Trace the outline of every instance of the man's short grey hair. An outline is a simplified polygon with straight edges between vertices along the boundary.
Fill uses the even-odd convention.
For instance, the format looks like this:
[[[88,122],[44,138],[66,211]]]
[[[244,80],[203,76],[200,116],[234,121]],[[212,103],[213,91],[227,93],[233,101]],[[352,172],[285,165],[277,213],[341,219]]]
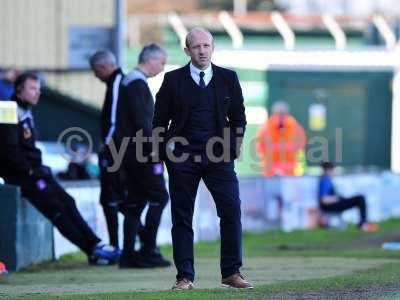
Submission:
[[[156,43],[152,43],[145,45],[141,51],[138,58],[138,63],[144,63],[150,60],[150,59],[164,57],[162,56],[167,56],[167,53],[163,47]]]
[[[100,50],[95,53],[90,57],[90,61],[89,61],[91,66],[106,65],[116,66],[117,64],[116,59],[114,55],[111,51],[107,50]]]
[[[200,32],[205,34],[209,36],[210,39],[212,44],[214,43],[214,40],[212,35],[210,31],[202,27],[195,27],[191,29],[187,35],[185,40],[185,44],[186,48],[189,48],[194,34]]]

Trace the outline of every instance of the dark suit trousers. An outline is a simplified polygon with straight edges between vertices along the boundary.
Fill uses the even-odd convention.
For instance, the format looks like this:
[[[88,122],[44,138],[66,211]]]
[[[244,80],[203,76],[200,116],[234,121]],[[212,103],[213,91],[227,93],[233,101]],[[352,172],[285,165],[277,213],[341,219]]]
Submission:
[[[210,192],[215,202],[218,215],[220,219],[221,251],[221,257],[220,264],[222,278],[227,277],[237,272],[242,265],[242,254],[241,235],[242,233],[240,203],[238,183],[233,162],[228,162],[212,163],[206,160],[205,155],[202,155],[203,162],[197,164],[191,160],[181,163],[175,163],[168,161],[167,165],[169,176],[169,185],[171,202],[173,255],[175,265],[177,269],[177,279],[186,278],[193,281],[195,276],[194,265],[193,236],[192,222],[194,209],[195,199],[200,179],[202,179]]]

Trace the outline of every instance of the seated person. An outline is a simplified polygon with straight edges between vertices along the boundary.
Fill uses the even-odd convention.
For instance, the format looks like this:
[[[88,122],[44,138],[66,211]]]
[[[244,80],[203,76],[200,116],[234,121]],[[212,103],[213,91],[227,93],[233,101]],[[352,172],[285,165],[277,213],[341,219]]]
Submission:
[[[319,190],[318,194],[319,204],[320,209],[322,212],[333,213],[339,213],[357,206],[360,214],[360,220],[358,226],[362,231],[369,232],[374,232],[378,230],[378,224],[367,223],[367,215],[366,202],[364,196],[358,195],[349,198],[345,198],[338,195],[335,190],[332,179],[334,175],[334,170],[335,166],[329,162],[325,162],[322,164],[323,174],[320,178],[319,183]]]
[[[50,168],[42,164],[42,153],[36,146],[36,130],[31,108],[38,103],[40,95],[40,80],[34,73],[24,73],[15,80],[15,92],[11,100],[16,102],[18,106],[18,124],[0,124],[0,176],[4,178],[6,183],[19,186],[24,197],[57,227],[61,234],[78,247],[87,255],[90,264],[105,264],[116,262],[119,256],[119,251],[110,246],[104,245],[87,224],[77,209],[75,201],[56,181],[53,176]]]

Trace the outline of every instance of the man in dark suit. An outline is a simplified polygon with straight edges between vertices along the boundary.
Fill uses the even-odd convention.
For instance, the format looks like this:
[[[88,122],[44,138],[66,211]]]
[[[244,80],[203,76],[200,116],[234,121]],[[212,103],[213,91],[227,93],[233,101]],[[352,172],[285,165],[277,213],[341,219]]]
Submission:
[[[242,247],[241,242],[242,228],[238,181],[234,169],[234,160],[238,155],[246,124],[245,112],[241,88],[235,72],[211,64],[211,57],[214,47],[213,38],[209,31],[202,28],[193,28],[187,36],[185,52],[191,59],[190,63],[181,68],[165,74],[164,80],[156,98],[155,111],[153,121],[153,143],[158,133],[162,139],[161,146],[158,151],[161,159],[165,160],[169,175],[169,189],[171,198],[173,255],[177,271],[176,282],[172,289],[179,290],[189,290],[193,288],[194,270],[192,221],[194,208],[194,203],[200,179],[202,179],[213,196],[220,219],[221,247],[221,272],[223,285],[236,288],[253,288],[244,278],[239,270],[242,265]],[[225,141],[221,143],[212,143],[221,138]]]

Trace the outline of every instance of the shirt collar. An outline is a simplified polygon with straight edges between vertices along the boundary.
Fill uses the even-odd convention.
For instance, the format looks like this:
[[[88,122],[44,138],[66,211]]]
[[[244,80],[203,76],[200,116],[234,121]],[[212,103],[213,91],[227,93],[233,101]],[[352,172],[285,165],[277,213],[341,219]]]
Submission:
[[[212,77],[213,72],[212,70],[212,66],[210,62],[210,64],[205,70],[201,70],[192,64],[192,62],[190,62],[190,70],[191,74],[196,75],[194,76],[199,77],[200,72],[203,71],[205,73],[205,77],[209,78]]]

